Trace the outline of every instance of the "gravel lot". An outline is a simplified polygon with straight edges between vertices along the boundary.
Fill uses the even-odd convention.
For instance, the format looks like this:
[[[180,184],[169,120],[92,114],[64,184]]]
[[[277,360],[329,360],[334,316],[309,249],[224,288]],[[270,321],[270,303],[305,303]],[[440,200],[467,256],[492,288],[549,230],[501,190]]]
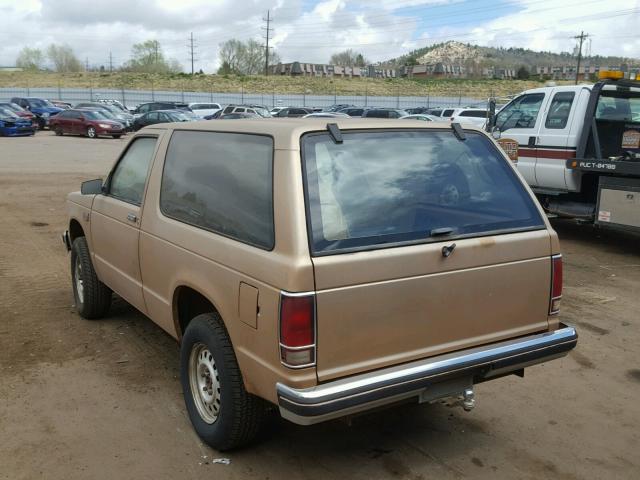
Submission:
[[[266,479],[293,478],[318,479],[438,478],[542,479],[623,479],[640,478],[640,401],[640,266],[639,238],[603,232],[568,222],[556,222],[565,258],[565,288],[561,318],[576,325],[580,334],[579,346],[566,358],[527,370],[525,378],[510,377],[477,386],[477,407],[471,414],[443,405],[403,406],[355,418],[351,424],[339,421],[304,428],[276,419],[256,446],[223,455],[203,445],[192,430],[183,405],[178,376],[178,349],[174,340],[122,301],[116,303],[108,320],[92,322],[83,320],[73,313],[68,258],[59,236],[65,227],[65,195],[78,188],[82,180],[104,176],[127,140],[60,137],[41,131],[33,138],[0,138],[0,479],[162,479],[167,478]],[[231,458],[230,466],[211,463],[217,457]]]

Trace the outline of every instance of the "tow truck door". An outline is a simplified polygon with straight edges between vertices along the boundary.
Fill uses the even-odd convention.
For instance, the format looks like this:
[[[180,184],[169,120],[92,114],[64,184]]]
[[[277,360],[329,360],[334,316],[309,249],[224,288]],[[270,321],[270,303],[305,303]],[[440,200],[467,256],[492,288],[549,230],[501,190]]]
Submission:
[[[535,169],[536,184],[541,187],[560,190],[566,190],[567,186],[565,179],[565,163],[567,159],[575,157],[577,141],[577,131],[571,127],[578,116],[579,92],[575,87],[556,87],[549,93],[544,114],[540,120],[536,146],[536,155],[537,159]]]
[[[500,130],[502,138],[512,139],[518,142],[518,170],[530,186],[537,186],[535,171],[536,161],[536,147],[538,132],[540,127],[542,114],[549,94],[543,91],[522,94],[502,109],[496,116],[496,125]]]

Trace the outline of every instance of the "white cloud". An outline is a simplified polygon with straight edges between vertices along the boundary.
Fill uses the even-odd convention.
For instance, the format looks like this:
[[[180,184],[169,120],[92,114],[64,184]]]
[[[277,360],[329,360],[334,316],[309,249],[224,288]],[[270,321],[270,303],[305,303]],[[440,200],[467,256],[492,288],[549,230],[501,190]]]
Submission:
[[[0,34],[0,65],[12,65],[18,53],[25,46],[43,48],[53,42],[69,44],[83,60],[87,57],[92,65],[107,65],[110,50],[117,65],[129,59],[132,44],[152,38],[159,39],[167,55],[188,65],[187,37],[193,30],[197,46],[197,67],[210,72],[217,68],[217,48],[221,42],[230,38],[262,38],[263,16],[269,8],[273,18],[273,44],[284,61],[326,62],[332,53],[349,47],[360,52],[373,61],[395,57],[431,43],[455,39],[466,42],[495,46],[515,46],[540,50],[571,51],[575,43],[571,37],[583,30],[590,34],[593,54],[640,56],[640,38],[637,34],[640,13],[609,17],[612,11],[640,10],[640,0],[567,0],[563,2],[534,0],[508,0],[519,11],[504,15],[503,3],[487,3],[486,10],[471,0],[318,0],[311,8],[306,0],[111,0],[106,3],[81,0],[0,0],[3,24]],[[459,13],[450,11],[449,3],[459,4]],[[493,12],[497,16],[487,21]],[[444,15],[438,14],[448,7]]]

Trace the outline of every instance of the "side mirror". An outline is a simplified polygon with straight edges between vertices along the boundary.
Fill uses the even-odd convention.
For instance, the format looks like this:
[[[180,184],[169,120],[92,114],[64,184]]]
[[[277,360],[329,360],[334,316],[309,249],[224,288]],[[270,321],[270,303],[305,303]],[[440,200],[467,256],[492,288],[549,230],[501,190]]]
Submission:
[[[501,132],[499,128],[497,127],[493,127],[491,131],[492,137],[497,140],[501,138]]]
[[[92,180],[86,181],[81,184],[81,193],[84,195],[92,195],[99,194],[103,193],[103,183],[102,179],[96,179]]]

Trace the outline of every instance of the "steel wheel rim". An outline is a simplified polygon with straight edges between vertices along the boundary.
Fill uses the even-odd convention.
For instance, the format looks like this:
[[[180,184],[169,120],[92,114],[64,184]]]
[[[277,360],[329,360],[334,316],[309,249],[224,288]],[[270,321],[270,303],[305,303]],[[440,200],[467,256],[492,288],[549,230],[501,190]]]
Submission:
[[[189,360],[188,373],[191,393],[193,401],[200,416],[207,424],[212,424],[217,420],[220,409],[220,387],[219,374],[213,356],[206,345],[202,343],[197,343],[192,346]]]
[[[75,263],[74,272],[74,277],[76,292],[80,303],[84,303],[84,286],[82,278],[82,267],[81,262],[76,259]]]

